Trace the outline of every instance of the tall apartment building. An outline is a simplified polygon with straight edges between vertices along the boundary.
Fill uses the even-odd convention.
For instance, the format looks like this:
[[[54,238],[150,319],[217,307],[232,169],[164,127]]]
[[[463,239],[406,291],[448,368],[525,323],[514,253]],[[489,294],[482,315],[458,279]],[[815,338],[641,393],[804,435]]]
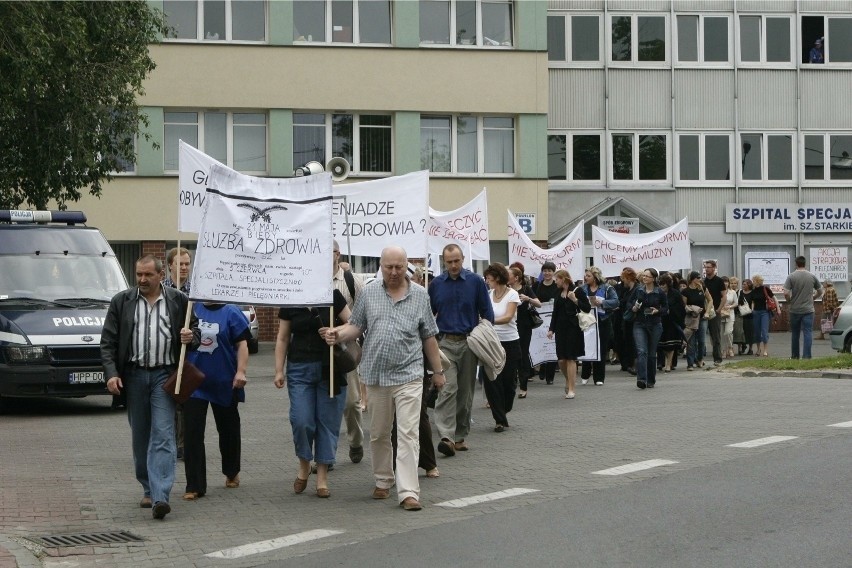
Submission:
[[[551,241],[557,241],[585,218],[587,243],[598,214],[639,218],[642,232],[659,229],[688,216],[695,269],[704,258],[718,259],[722,274],[745,274],[744,259],[748,252],[777,252],[808,255],[815,247],[840,246],[848,266],[852,202],[852,106],[847,100],[852,92],[852,1],[837,0],[549,0],[547,16],[549,73],[548,164]],[[735,220],[735,204],[760,204],[759,211],[740,212]]]

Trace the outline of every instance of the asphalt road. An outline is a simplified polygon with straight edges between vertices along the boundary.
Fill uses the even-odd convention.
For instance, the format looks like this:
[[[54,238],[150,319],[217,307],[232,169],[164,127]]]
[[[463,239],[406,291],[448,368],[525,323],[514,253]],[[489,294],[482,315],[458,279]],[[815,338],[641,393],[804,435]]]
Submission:
[[[133,476],[126,416],[109,410],[107,398],[17,402],[9,415],[0,416],[0,566],[287,566],[517,566],[534,563],[543,566],[852,566],[849,534],[852,476],[852,428],[833,425],[852,422],[852,380],[775,377],[742,377],[721,369],[661,374],[655,390],[638,391],[633,378],[609,366],[606,386],[579,386],[576,400],[565,401],[560,385],[531,384],[528,399],[516,401],[508,431],[498,434],[477,390],[469,452],[439,459],[440,479],[421,478],[423,512],[403,512],[394,500],[372,501],[369,449],[360,465],[348,461],[345,436],[341,437],[337,466],[330,478],[331,499],[316,499],[313,478],[304,494],[294,495],[291,489],[297,466],[291,441],[286,391],[273,388],[272,346],[264,343],[259,354],[251,357],[246,405],[242,405],[243,433],[242,486],[228,491],[218,470],[215,426],[208,419],[208,496],[192,504],[181,501],[185,480],[180,462],[172,495],[173,512],[161,523],[137,506],[141,491]],[[30,543],[36,536],[123,529],[144,539],[141,543],[40,550]],[[770,443],[749,448],[729,446],[768,438]]]

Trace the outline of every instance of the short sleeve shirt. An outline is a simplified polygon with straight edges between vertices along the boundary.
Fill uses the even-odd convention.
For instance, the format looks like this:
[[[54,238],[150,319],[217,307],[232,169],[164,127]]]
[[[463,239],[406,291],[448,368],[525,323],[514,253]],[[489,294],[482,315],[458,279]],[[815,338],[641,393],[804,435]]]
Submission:
[[[328,359],[329,348],[318,332],[321,327],[329,327],[329,309],[325,307],[284,307],[279,310],[279,319],[290,321],[291,338],[287,354],[287,359],[297,362],[308,362],[323,361]],[[339,290],[334,289],[333,296],[335,318],[346,306],[346,300]]]

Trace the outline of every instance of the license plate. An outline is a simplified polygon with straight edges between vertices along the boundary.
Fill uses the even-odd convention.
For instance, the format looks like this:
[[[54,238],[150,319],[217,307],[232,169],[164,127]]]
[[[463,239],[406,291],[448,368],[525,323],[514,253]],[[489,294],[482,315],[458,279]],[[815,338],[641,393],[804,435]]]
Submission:
[[[100,371],[98,372],[75,372],[69,373],[69,377],[68,379],[70,384],[81,384],[104,383],[104,373]]]

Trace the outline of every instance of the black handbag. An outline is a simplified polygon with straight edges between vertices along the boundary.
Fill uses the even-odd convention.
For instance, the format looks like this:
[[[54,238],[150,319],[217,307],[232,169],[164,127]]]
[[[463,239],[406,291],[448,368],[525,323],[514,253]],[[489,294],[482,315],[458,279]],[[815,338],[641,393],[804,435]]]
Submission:
[[[530,322],[532,330],[539,327],[543,324],[543,320],[539,314],[534,306],[529,305],[527,309]]]
[[[362,356],[362,348],[356,339],[342,344],[334,344],[334,358],[335,370],[340,372],[347,373],[355,370],[360,363]]]

